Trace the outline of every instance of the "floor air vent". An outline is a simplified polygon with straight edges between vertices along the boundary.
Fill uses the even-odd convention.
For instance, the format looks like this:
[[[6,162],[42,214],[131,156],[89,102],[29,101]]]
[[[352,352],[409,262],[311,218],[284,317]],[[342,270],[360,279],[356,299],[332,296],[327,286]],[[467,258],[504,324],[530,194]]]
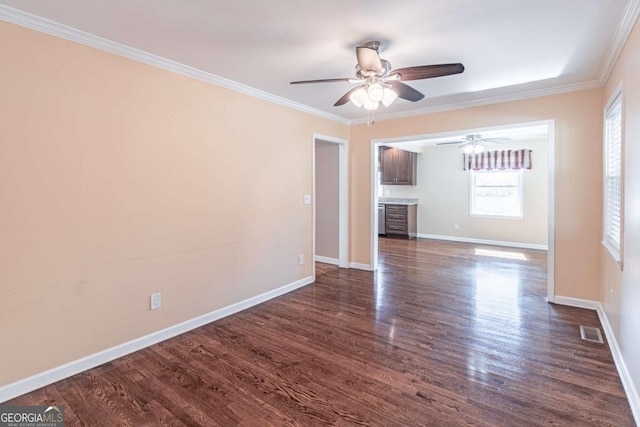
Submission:
[[[584,326],[580,326],[580,331],[582,340],[599,343],[604,343],[601,332],[599,328]]]

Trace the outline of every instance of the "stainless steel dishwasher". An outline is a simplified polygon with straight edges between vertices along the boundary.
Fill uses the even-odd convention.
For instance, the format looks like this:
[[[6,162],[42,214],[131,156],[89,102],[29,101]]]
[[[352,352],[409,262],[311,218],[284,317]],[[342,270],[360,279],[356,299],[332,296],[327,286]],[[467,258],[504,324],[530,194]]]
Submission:
[[[378,235],[382,235],[386,234],[386,219],[385,214],[386,210],[384,204],[379,204],[378,209]]]

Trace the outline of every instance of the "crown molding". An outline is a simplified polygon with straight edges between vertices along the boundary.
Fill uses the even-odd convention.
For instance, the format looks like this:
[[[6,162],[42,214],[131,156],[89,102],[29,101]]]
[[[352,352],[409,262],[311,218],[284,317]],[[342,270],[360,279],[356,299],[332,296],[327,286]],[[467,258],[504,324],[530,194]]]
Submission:
[[[135,48],[100,37],[51,20],[46,19],[5,5],[0,5],[0,19],[5,21],[81,44],[175,73],[229,89],[259,99],[343,124],[350,125],[351,121],[343,117],[297,102],[212,74]]]
[[[640,13],[640,0],[628,0],[622,17],[617,28],[608,50],[607,55],[602,65],[598,80],[601,86],[604,86],[607,82],[630,34],[637,20]]]
[[[480,106],[521,100],[570,92],[598,88],[602,86],[597,80],[590,81],[535,90],[473,100],[454,103],[395,113],[381,115],[373,117],[375,122],[409,117],[448,111],[470,108]],[[354,125],[367,124],[368,118],[353,119],[350,124]]]

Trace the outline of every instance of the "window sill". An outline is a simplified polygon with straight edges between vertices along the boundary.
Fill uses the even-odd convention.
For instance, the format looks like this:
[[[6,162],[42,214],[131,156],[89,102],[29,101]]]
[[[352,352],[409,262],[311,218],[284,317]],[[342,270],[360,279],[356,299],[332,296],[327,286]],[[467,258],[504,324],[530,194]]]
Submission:
[[[611,258],[616,264],[620,271],[623,271],[623,260],[621,259],[620,252],[604,241],[601,241],[602,246],[603,246],[608,254]]]

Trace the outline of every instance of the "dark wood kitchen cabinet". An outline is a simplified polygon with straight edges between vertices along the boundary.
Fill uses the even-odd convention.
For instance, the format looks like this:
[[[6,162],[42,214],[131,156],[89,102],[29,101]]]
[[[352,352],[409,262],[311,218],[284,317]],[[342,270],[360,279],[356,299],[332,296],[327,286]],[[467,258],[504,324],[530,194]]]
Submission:
[[[417,234],[417,205],[404,205],[386,204],[385,211],[385,231],[387,235],[394,235],[407,237],[410,239],[415,238]]]
[[[380,167],[381,171],[380,178],[380,184],[385,185],[416,185],[417,169],[417,154],[412,152],[390,147],[380,147]]]

